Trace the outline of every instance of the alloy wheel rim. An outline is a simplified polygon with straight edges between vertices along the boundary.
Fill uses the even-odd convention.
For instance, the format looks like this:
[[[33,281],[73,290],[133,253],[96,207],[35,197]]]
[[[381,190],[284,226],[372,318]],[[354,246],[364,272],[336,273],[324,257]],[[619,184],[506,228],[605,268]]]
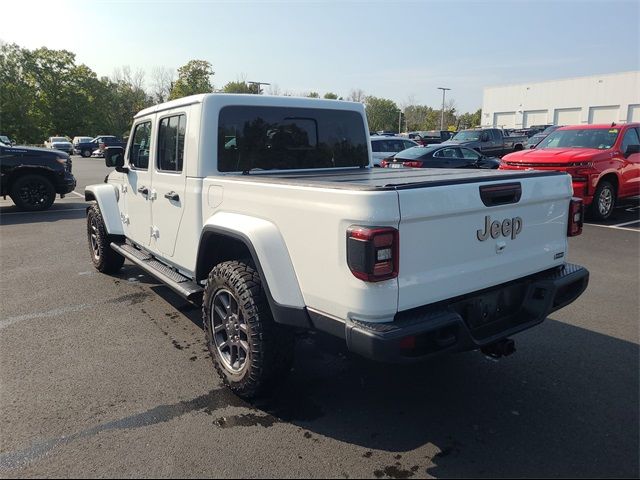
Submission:
[[[229,290],[221,289],[215,295],[211,304],[210,323],[213,341],[223,364],[230,371],[235,374],[242,372],[246,366],[250,351],[248,337],[248,329],[246,321],[235,297]]]
[[[22,201],[28,205],[35,207],[39,207],[45,204],[47,200],[48,194],[47,189],[45,185],[39,182],[31,182],[27,184],[22,186],[19,191],[19,196]]]
[[[612,191],[608,188],[604,188],[601,192],[599,197],[598,202],[599,211],[601,215],[607,215],[610,211],[612,207],[613,201],[613,196]]]
[[[99,246],[98,239],[98,227],[97,222],[94,217],[90,223],[90,241],[93,255],[96,260],[99,260],[100,256]]]

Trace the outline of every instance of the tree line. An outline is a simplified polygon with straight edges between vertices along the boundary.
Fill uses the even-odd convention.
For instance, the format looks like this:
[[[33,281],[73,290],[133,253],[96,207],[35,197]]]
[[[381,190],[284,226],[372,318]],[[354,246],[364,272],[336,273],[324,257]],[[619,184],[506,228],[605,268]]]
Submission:
[[[44,47],[32,50],[3,42],[0,46],[0,134],[8,136],[19,143],[40,144],[49,136],[71,136],[110,134],[124,136],[128,134],[132,118],[138,111],[156,104],[194,94],[216,92],[252,94],[264,94],[261,85],[243,80],[230,81],[220,89],[215,89],[211,81],[215,73],[210,62],[203,60],[191,60],[176,71],[163,67],[153,69],[149,85],[145,80],[145,73],[140,70],[133,71],[126,66],[115,70],[111,76],[98,76],[90,67],[77,63],[75,54],[66,50],[55,50]],[[441,110],[409,101],[400,107],[392,100],[368,95],[359,89],[352,89],[346,99],[333,92],[326,92],[321,98],[359,102],[365,104],[370,131],[388,130],[395,131],[431,130],[440,128]],[[445,128],[462,128],[480,125],[480,111],[459,115],[451,100],[445,107]],[[293,96],[291,91],[281,92],[277,85],[270,85],[266,94]],[[317,91],[307,91],[297,95],[313,98],[321,97]]]

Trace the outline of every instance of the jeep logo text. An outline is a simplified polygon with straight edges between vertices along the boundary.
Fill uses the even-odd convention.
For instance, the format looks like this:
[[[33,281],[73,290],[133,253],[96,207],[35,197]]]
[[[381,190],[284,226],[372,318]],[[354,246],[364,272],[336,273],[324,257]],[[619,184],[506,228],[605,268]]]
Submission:
[[[501,222],[497,221],[491,222],[490,216],[485,216],[485,220],[484,231],[481,230],[477,230],[477,237],[479,241],[486,241],[491,235],[491,238],[495,239],[501,236],[514,238],[522,231],[523,225],[523,221],[521,217],[515,217],[511,219],[506,219]]]

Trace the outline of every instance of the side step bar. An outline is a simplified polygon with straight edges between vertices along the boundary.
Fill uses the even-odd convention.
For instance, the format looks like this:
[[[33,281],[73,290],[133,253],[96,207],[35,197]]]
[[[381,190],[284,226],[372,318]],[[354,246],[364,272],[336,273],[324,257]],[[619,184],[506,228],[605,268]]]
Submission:
[[[110,245],[112,249],[141,268],[147,273],[153,276],[169,287],[183,297],[190,301],[198,301],[201,297],[203,292],[203,288],[195,282],[184,276],[157,260],[151,255],[129,244],[112,242]]]

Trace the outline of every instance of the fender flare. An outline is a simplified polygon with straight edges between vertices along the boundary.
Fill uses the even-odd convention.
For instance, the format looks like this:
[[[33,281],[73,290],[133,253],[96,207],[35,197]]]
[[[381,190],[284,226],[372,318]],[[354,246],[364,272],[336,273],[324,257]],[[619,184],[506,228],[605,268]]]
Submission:
[[[105,227],[109,235],[124,235],[124,231],[118,205],[119,192],[117,186],[110,184],[100,184],[98,185],[92,185],[85,187],[85,201],[95,201],[98,205],[105,223]]]
[[[212,236],[222,237],[240,242],[247,248],[263,281],[265,292],[275,321],[281,324],[304,328],[311,328],[311,324],[299,283],[284,240],[277,227],[272,223],[263,219],[235,213],[221,212],[215,214],[206,221],[203,227],[198,247],[196,267],[196,280],[204,279],[208,274],[207,265],[202,261],[205,257],[206,244]],[[220,252],[222,259],[225,253]]]

